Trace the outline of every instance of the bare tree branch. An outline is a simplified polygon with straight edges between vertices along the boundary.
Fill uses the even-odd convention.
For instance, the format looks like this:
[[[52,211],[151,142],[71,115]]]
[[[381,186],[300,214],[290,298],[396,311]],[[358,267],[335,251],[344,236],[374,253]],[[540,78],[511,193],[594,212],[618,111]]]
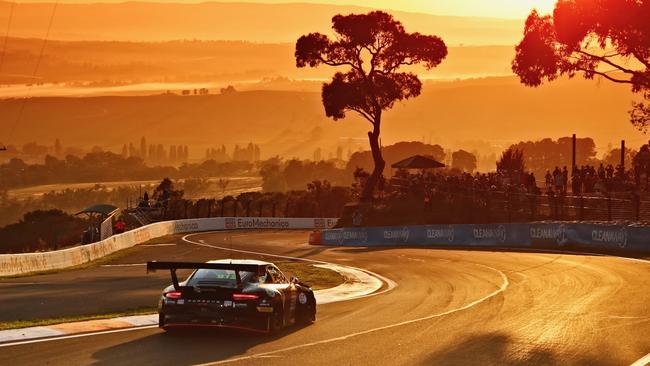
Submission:
[[[358,108],[350,107],[350,110],[352,110],[358,113],[363,117],[369,121],[370,123],[374,125],[375,123],[374,118],[368,114],[364,111]]]
[[[593,59],[601,61],[609,65],[618,69],[623,72],[630,74],[636,74],[637,72],[633,70],[629,69],[626,68],[614,63],[606,57],[604,56],[600,56],[592,54],[582,50],[577,50],[576,52],[592,58]]]
[[[631,80],[618,79],[611,76],[603,72],[601,72],[584,68],[577,67],[576,69],[580,71],[582,71],[586,73],[593,73],[594,75],[598,75],[603,77],[611,81],[616,83],[633,84]]]

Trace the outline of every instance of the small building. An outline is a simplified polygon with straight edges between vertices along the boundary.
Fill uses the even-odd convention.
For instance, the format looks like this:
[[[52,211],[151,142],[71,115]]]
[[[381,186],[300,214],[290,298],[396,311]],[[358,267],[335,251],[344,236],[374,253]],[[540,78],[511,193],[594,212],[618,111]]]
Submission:
[[[87,217],[89,224],[88,228],[84,232],[82,240],[82,244],[88,244],[105,239],[113,235],[112,227],[113,228],[112,222],[113,218],[118,212],[119,208],[115,206],[107,204],[98,204],[86,208],[75,214],[76,216],[84,215]]]

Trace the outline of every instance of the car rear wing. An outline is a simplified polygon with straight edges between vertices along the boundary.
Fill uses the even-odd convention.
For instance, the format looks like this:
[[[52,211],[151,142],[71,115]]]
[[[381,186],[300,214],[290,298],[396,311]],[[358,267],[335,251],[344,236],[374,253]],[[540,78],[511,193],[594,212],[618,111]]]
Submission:
[[[264,265],[250,264],[215,263],[195,262],[169,262],[149,261],[147,264],[147,273],[159,270],[169,270],[172,278],[172,282],[175,289],[179,290],[181,286],[179,284],[176,270],[181,269],[207,269],[230,270],[235,272],[237,287],[241,287],[241,280],[240,271],[256,273],[266,270]]]

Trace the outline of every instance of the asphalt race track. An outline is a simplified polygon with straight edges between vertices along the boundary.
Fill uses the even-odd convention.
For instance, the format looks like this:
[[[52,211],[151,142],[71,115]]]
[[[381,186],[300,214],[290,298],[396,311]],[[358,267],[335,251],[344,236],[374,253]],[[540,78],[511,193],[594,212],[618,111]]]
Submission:
[[[281,365],[547,365],[630,365],[650,352],[650,263],[614,257],[560,254],[427,249],[313,247],[306,244],[307,232],[236,232],[195,234],[188,238],[196,244],[175,240],[176,245],[141,247],[106,266],[0,281],[0,322],[20,318],[70,315],[155,304],[159,291],[168,281],[166,272],[147,275],[140,264],[153,259],[202,260],[241,256],[209,245],[315,259],[367,269],[391,279],[399,285],[392,290],[375,296],[319,306],[317,323],[301,329],[291,328],[273,337],[223,331],[191,332],[170,336],[155,328],[0,347],[0,365],[122,365],[258,364]]]

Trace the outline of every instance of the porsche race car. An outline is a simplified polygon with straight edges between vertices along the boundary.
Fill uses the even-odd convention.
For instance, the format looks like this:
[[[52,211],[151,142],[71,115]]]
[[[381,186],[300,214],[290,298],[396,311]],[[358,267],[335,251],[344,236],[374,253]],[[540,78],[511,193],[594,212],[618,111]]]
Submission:
[[[274,333],[286,326],[296,323],[306,325],[315,321],[316,313],[316,302],[312,288],[295,278],[288,279],[273,263],[255,260],[225,259],[200,263],[178,262],[147,262],[147,271],[169,270],[171,274],[172,284],[164,289],[160,298],[158,307],[160,327],[165,330],[175,329],[181,327],[211,327],[232,328],[269,333]],[[176,271],[190,268],[194,270],[186,280],[179,282]]]

